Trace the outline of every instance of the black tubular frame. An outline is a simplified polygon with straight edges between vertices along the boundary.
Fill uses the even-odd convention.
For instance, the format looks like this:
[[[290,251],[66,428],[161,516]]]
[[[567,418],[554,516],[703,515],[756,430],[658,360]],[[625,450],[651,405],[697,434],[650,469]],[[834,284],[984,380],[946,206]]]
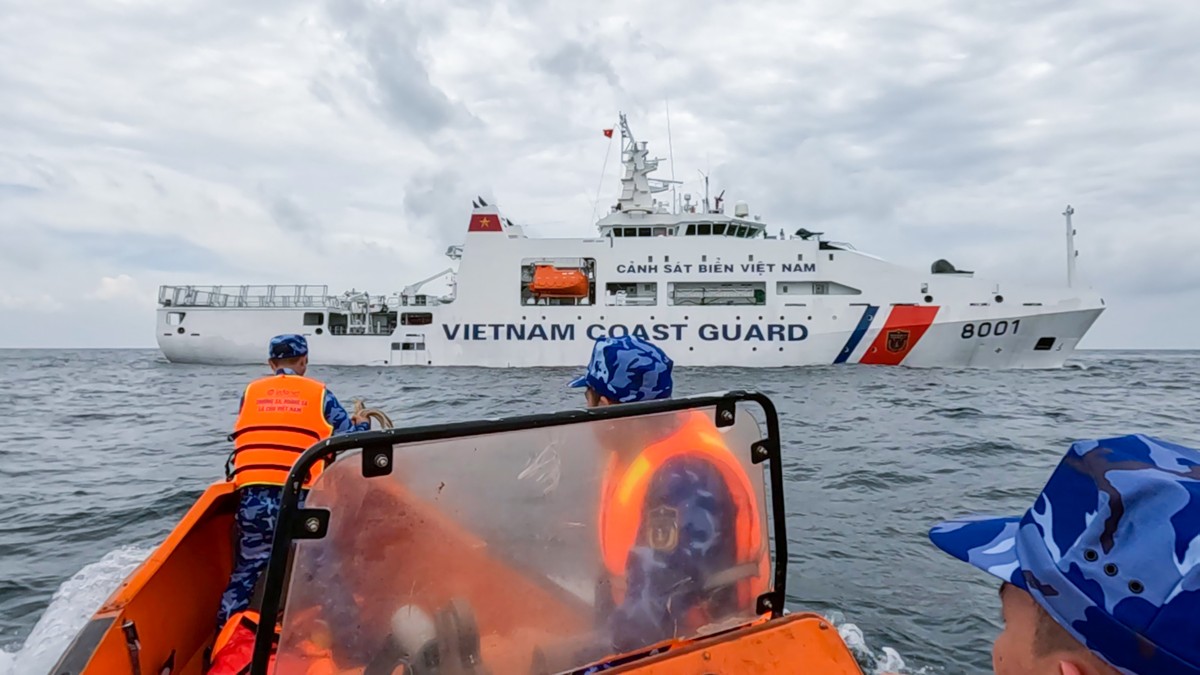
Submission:
[[[775,557],[773,589],[757,598],[757,614],[771,613],[773,619],[781,616],[784,609],[787,560],[787,545],[779,423],[775,405],[766,395],[753,391],[735,390],[670,399],[639,402],[558,412],[352,433],[330,437],[309,447],[292,466],[282,491],[281,505],[264,580],[264,590],[249,675],[267,675],[276,623],[293,540],[323,537],[328,526],[329,511],[324,509],[300,509],[298,502],[303,481],[314,464],[323,461],[332,463],[340,453],[362,448],[364,477],[387,475],[391,471],[393,445],[468,437],[528,429],[545,428],[715,406],[715,425],[722,427],[734,424],[737,402],[756,402],[765,412],[767,435],[751,446],[751,461],[756,464],[768,461]]]

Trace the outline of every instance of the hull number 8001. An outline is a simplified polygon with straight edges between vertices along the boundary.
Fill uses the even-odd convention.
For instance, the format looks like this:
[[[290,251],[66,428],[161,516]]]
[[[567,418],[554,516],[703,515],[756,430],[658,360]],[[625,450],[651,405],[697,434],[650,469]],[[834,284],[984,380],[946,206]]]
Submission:
[[[962,329],[961,338],[968,339],[976,337],[983,338],[991,336],[1002,336],[1006,334],[1010,331],[1014,334],[1018,332],[1020,319],[1011,321],[1003,320],[994,322],[987,321],[976,323],[965,323]]]

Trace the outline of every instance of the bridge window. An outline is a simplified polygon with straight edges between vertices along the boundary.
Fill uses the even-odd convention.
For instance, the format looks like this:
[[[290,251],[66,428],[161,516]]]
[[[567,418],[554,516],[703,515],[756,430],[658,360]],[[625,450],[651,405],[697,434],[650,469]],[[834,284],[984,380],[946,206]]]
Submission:
[[[711,235],[711,230],[712,226],[708,223],[698,224],[698,235],[702,236],[706,236]]]
[[[712,226],[713,235],[724,235],[726,230],[726,223],[714,223]]]
[[[171,326],[177,326],[181,324],[186,314],[185,312],[169,312],[167,315],[167,324]]]
[[[324,314],[320,312],[306,312],[303,316],[303,326],[321,326],[324,321]]]
[[[696,234],[696,224],[688,224],[687,227],[685,236],[692,236]]]

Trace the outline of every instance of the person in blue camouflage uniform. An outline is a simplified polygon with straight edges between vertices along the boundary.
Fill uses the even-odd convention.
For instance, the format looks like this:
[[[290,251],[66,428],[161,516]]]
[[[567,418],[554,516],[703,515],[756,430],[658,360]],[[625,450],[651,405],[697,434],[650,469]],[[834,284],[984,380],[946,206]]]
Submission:
[[[283,487],[268,485],[250,485],[240,488],[238,508],[235,519],[238,533],[238,549],[234,569],[229,583],[222,596],[217,619],[218,630],[231,615],[247,607],[256,582],[269,559],[273,536],[279,513]],[[304,376],[307,369],[308,346],[304,337],[296,334],[285,334],[273,337],[269,346],[268,364],[274,373]],[[323,405],[324,417],[331,426],[333,435],[369,430],[371,421],[350,416],[330,390],[326,389]],[[239,415],[244,402],[244,393],[238,407]],[[299,503],[303,504],[304,492]]]
[[[736,601],[736,592],[728,587],[715,595],[703,592],[701,588],[710,575],[736,565],[735,506],[720,470],[699,457],[678,457],[668,460],[651,478],[645,498],[641,531],[626,561],[626,588],[623,601],[606,614],[604,630],[608,643],[589,650],[594,658],[626,652],[678,635],[678,626],[687,619],[689,612],[705,608],[718,616],[728,611]],[[659,347],[634,336],[597,339],[586,374],[570,382],[569,387],[585,387],[589,407],[670,397],[673,389],[672,361]],[[670,549],[650,547],[644,531],[656,512],[678,514],[671,525],[678,530],[678,542]]]
[[[1021,517],[964,517],[933,526],[929,535],[935,546],[1003,580],[1001,594],[1006,626],[992,648],[995,673],[1121,673],[1127,675],[1200,675],[1200,451],[1141,434],[1074,442],[1031,507]]]
[[[685,621],[690,609],[699,608],[718,616],[726,614],[736,607],[736,588],[728,586],[711,595],[700,588],[712,573],[728,569],[737,564],[734,537],[734,508],[732,498],[720,472],[705,460],[694,458],[676,458],[665,463],[654,476],[646,496],[646,513],[653,513],[662,506],[673,508],[678,514],[679,543],[672,551],[665,552],[640,543],[631,549],[627,563],[627,586],[623,603],[614,608],[607,622],[612,634],[613,650],[621,654],[680,634],[679,624]],[[645,536],[639,536],[639,542],[646,542]]]

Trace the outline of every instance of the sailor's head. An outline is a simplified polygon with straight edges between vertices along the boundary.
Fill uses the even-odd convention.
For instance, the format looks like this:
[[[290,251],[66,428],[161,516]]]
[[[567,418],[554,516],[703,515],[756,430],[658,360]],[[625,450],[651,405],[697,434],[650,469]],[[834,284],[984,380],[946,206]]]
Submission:
[[[299,375],[305,375],[308,359],[308,348],[306,339],[302,336],[297,334],[281,334],[272,338],[269,345],[268,363],[273,371],[277,371],[281,369],[289,369]]]
[[[992,648],[995,673],[1134,674],[1200,673],[1200,451],[1139,434],[1099,440],[1078,441],[1071,446],[1031,507],[1021,516],[994,518],[971,516],[933,526],[929,538],[941,549],[1003,580],[1000,591],[1005,627]]]
[[[603,337],[596,340],[587,370],[584,374],[569,383],[569,387],[586,387],[585,394],[590,407],[647,400],[670,398],[673,389],[672,374],[673,361],[659,347],[643,339],[627,335],[620,337]]]

